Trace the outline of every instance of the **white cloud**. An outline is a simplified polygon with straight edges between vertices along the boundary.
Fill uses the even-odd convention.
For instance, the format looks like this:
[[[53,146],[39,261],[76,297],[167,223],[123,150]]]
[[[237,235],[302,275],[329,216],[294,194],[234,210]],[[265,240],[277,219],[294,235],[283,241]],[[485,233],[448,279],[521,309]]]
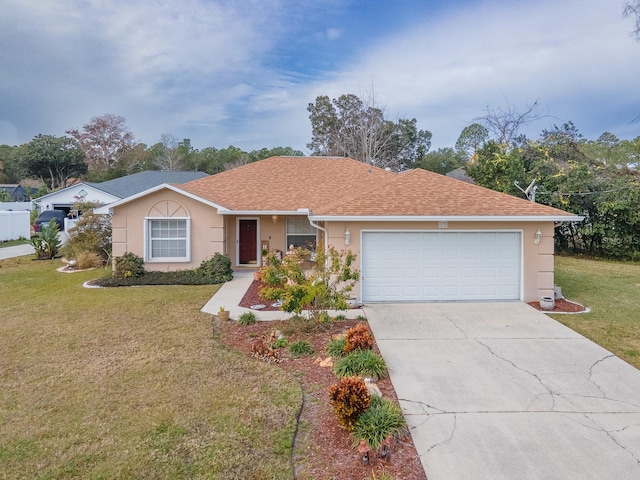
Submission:
[[[0,126],[0,143],[26,142],[39,133],[63,134],[66,129],[79,126],[106,112],[123,115],[140,142],[155,143],[163,132],[191,138],[195,147],[235,145],[247,149],[276,145],[303,148],[312,134],[305,106],[319,95],[363,94],[372,87],[392,117],[417,117],[420,127],[433,131],[435,147],[452,145],[463,127],[483,113],[486,106],[504,106],[507,101],[520,110],[538,98],[554,117],[527,133],[534,137],[551,123],[571,120],[592,139],[606,129],[625,139],[633,135],[638,125],[627,123],[640,112],[638,45],[628,35],[631,24],[621,18],[621,8],[606,0],[544,0],[539,2],[496,0],[457,2],[424,18],[415,17],[400,31],[389,30],[385,17],[366,25],[367,37],[350,31],[349,18],[330,14],[350,5],[334,0],[291,2],[280,0],[187,0],[178,3],[167,0],[113,1],[87,0],[5,0],[0,21]],[[311,62],[327,46],[322,62]]]
[[[398,115],[418,118],[420,127],[433,130],[435,145],[452,145],[463,127],[483,113],[486,106],[504,106],[507,101],[520,110],[537,99],[563,121],[572,120],[581,128],[581,123],[590,124],[597,120],[597,110],[614,101],[632,101],[638,106],[637,79],[640,75],[640,65],[632,59],[640,55],[640,47],[630,39],[618,8],[607,1],[488,2],[482,5],[469,5],[467,10],[448,11],[446,17],[427,18],[410,30],[377,40],[366,56],[354,62],[350,68],[316,85],[316,90],[330,95],[367,90],[372,83],[381,102]],[[549,120],[530,135],[535,137],[544,126],[548,126]]]

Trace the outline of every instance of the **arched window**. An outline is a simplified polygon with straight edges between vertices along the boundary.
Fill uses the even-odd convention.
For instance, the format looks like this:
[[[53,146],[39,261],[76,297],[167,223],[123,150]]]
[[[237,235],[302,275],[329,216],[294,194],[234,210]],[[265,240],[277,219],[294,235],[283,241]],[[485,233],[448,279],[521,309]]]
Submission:
[[[148,215],[145,219],[145,262],[190,262],[190,216],[187,210],[180,203],[168,200],[156,203],[150,210]]]

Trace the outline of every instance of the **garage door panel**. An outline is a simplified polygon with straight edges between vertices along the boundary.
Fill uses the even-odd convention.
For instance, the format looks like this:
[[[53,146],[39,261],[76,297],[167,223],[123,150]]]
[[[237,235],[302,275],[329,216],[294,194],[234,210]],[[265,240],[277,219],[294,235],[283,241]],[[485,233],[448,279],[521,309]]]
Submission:
[[[418,268],[405,268],[403,274],[406,280],[409,281],[415,281],[417,280],[419,284],[420,276],[420,272]]]
[[[445,300],[520,299],[521,261],[521,234],[517,232],[364,232],[362,243],[362,293],[364,301],[426,301]]]
[[[417,261],[420,259],[421,255],[421,249],[417,248],[408,248],[404,250],[402,255],[404,260],[413,260]]]
[[[467,261],[471,260],[475,260],[479,257],[480,253],[477,249],[465,249],[463,250],[462,251],[462,258]]]
[[[465,278],[475,278],[479,277],[479,272],[477,268],[463,268],[462,271],[462,277]]]
[[[443,250],[442,258],[446,260],[456,260],[459,258],[460,252],[459,250],[450,248],[447,248]]]
[[[498,252],[494,250],[481,249],[481,259],[484,260],[494,260],[498,258]]]
[[[437,268],[423,268],[422,270],[423,274],[422,277],[424,280],[431,279],[438,279],[439,277],[439,272]]]

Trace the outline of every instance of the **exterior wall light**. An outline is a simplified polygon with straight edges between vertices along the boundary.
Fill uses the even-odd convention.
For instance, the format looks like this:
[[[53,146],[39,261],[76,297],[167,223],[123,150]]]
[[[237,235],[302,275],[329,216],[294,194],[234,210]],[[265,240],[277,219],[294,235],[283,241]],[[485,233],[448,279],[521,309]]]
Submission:
[[[542,237],[543,236],[541,231],[542,230],[538,229],[535,235],[534,242],[535,245],[539,245],[541,243]]]
[[[344,232],[344,237],[345,245],[348,246],[350,245],[351,235],[348,229]]]
[[[278,220],[278,215],[272,215],[272,220],[274,224],[276,224]]]

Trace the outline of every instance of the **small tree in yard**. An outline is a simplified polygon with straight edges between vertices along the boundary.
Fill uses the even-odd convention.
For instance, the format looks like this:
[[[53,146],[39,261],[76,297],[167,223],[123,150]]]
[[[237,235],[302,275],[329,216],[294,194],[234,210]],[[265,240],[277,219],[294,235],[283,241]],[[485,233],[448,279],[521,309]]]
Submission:
[[[317,247],[315,261],[311,269],[306,272],[303,268],[303,259],[310,255],[306,249],[298,249],[292,254],[288,255],[281,261],[273,254],[267,255],[267,265],[261,268],[259,276],[264,284],[259,293],[262,298],[272,301],[281,301],[283,310],[289,313],[293,312],[300,314],[304,308],[310,310],[310,316],[316,320],[324,318],[328,309],[345,310],[349,308],[348,300],[354,285],[359,279],[359,271],[352,268],[357,256],[350,251],[338,252],[334,247],[330,247],[326,250],[321,246]]]
[[[90,202],[86,203],[76,203],[72,208],[82,213],[77,223],[70,231],[69,243],[66,247],[66,255],[70,258],[76,258],[83,253],[93,253],[99,256],[103,262],[108,261],[111,256],[112,240],[112,234],[111,215],[99,215],[94,213],[93,209],[98,206]]]
[[[36,258],[41,259],[52,259],[58,254],[61,242],[57,237],[59,230],[58,223],[52,218],[47,225],[44,225],[39,235],[32,238],[30,243],[32,244],[35,250]]]

